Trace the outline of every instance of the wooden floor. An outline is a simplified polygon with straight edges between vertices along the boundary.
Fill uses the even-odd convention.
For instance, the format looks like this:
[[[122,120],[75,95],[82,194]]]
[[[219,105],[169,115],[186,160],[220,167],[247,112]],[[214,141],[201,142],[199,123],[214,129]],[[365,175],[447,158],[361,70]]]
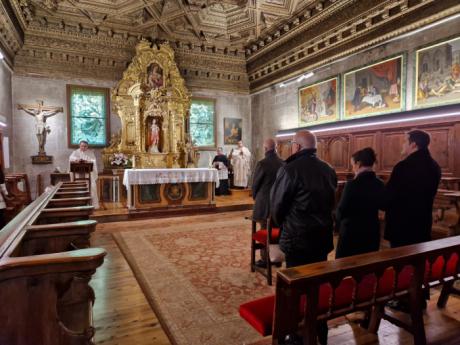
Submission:
[[[162,328],[144,296],[129,266],[112,237],[112,233],[123,230],[123,223],[113,223],[100,226],[93,236],[92,245],[106,248],[108,255],[103,266],[98,269],[91,283],[97,296],[94,308],[94,323],[96,327],[96,345],[166,345],[170,343]],[[412,338],[404,331],[386,322],[382,323],[378,336],[365,332],[355,325],[346,323],[344,319],[341,325],[330,324],[329,344],[367,344],[412,344]],[[436,307],[434,298],[429,305],[429,315],[426,319],[428,339],[430,344],[447,344],[451,345],[460,344],[459,323],[460,325],[460,298],[450,297],[446,311],[441,312]],[[265,340],[260,344],[269,344],[269,340]],[[176,218],[178,222],[187,220],[185,219]]]

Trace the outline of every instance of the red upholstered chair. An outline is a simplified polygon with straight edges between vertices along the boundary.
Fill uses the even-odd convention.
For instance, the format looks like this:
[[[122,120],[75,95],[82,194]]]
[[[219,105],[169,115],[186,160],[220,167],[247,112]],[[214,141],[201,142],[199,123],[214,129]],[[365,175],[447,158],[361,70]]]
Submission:
[[[251,249],[251,271],[260,273],[267,278],[268,285],[272,285],[272,266],[275,265],[279,266],[283,262],[278,260],[272,261],[274,257],[270,255],[270,244],[277,244],[279,239],[280,232],[280,228],[272,228],[270,217],[267,221],[267,228],[265,229],[256,230],[257,224],[256,220],[252,219]],[[256,250],[265,250],[265,268],[258,267],[256,264]]]

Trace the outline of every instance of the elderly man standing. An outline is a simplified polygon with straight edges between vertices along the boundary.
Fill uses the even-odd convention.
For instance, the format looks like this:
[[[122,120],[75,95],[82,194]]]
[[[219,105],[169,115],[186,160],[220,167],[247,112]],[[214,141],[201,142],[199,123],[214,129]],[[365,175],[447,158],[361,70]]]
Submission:
[[[335,190],[337,186],[337,177],[333,168],[316,156],[316,137],[311,132],[304,130],[296,133],[292,142],[292,154],[286,161],[286,165],[280,168],[275,182],[271,190],[271,215],[275,222],[281,226],[280,248],[285,254],[287,268],[327,260],[327,255],[333,248],[333,224],[332,213],[335,201]],[[325,321],[318,325],[318,336],[320,344],[327,344],[327,325]],[[286,344],[298,344],[294,335]]]
[[[278,169],[285,163],[278,156],[275,149],[275,141],[270,138],[264,141],[265,158],[259,161],[256,166],[252,186],[252,196],[255,201],[253,209],[253,219],[260,223],[262,228],[266,228],[267,224],[267,219],[270,213],[270,190],[275,180]],[[261,252],[262,259],[255,264],[260,267],[265,267],[265,262],[264,258],[265,252]]]

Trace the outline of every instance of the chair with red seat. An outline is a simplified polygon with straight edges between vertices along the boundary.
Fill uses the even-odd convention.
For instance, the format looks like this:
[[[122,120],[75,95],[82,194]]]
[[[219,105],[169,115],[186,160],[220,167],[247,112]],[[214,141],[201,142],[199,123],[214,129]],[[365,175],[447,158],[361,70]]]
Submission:
[[[260,273],[267,278],[268,285],[272,285],[272,266],[276,265],[279,266],[283,261],[273,257],[273,255],[270,255],[270,245],[277,244],[279,239],[280,232],[279,228],[273,228],[270,218],[267,221],[267,228],[265,229],[256,230],[257,224],[256,220],[252,219],[251,248],[251,271]],[[265,256],[261,255],[265,261],[265,268],[259,267],[256,264],[256,252],[258,249],[260,251],[265,250]]]

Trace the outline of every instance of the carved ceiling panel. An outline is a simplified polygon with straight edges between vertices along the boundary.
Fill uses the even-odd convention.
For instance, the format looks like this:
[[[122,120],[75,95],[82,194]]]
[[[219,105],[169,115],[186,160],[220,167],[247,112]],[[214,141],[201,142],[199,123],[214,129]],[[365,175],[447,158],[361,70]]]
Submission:
[[[117,80],[132,59],[135,44],[143,37],[156,41],[168,40],[175,51],[180,70],[189,88],[203,87],[242,92],[256,91],[309,69],[317,67],[420,27],[460,12],[460,3],[455,0],[85,0],[0,0],[0,7],[0,35],[0,48],[8,54],[16,73],[36,76],[88,77]]]
[[[120,32],[136,36],[141,35],[148,38],[157,38],[175,40],[203,41],[225,47],[233,47],[242,48],[250,40],[257,39],[262,32],[268,30],[281,21],[289,17],[296,11],[316,0],[166,0],[165,0],[12,0],[16,7],[21,13],[21,18],[25,27],[35,22],[44,25],[57,22],[64,26],[96,26],[98,30],[110,30],[115,33]]]

